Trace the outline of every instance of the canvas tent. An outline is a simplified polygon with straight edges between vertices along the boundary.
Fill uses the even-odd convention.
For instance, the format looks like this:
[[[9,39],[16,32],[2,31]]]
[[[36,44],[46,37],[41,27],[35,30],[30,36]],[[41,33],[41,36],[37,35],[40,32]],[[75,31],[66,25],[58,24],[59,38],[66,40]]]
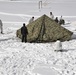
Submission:
[[[31,23],[27,25],[28,32],[27,41],[30,42],[50,42],[58,40],[58,39],[62,41],[69,40],[70,40],[73,33],[70,31],[64,28],[57,23],[46,15],[44,13],[44,15],[40,17]],[[18,29],[16,33],[17,37],[21,38],[21,29],[20,29],[19,30]]]

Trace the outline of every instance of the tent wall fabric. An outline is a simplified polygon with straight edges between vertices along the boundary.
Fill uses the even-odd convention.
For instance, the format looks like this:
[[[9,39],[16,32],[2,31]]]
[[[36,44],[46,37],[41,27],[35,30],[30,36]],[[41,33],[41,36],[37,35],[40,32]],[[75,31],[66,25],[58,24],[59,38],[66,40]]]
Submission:
[[[42,42],[40,43],[45,42],[51,42],[59,40],[62,41],[70,40],[73,33],[70,31],[66,29],[57,23],[46,15],[44,13],[44,15],[40,17],[31,23],[27,25],[28,32],[27,41],[30,42]],[[17,37],[21,38],[21,29],[20,29],[19,30],[18,29],[16,33]]]

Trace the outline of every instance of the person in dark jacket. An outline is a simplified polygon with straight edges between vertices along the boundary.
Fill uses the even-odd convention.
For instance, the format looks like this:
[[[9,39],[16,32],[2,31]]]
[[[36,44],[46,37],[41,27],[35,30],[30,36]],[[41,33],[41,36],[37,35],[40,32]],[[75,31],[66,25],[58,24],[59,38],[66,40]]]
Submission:
[[[3,33],[3,24],[1,19],[0,21],[0,29],[2,35]]]
[[[25,23],[23,23],[23,26],[21,28],[22,40],[22,42],[27,42],[27,37],[28,31],[26,25],[25,27]]]
[[[55,19],[55,23],[56,21],[58,24],[59,20],[58,22],[58,17],[56,17]]]

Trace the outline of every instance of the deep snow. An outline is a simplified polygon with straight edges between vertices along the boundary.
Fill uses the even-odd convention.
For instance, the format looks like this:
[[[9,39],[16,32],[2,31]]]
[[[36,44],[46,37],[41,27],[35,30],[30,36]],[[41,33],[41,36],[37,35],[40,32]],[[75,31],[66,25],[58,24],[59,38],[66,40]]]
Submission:
[[[56,52],[54,51],[56,47],[55,42],[45,43],[22,43],[20,39],[16,37],[16,30],[20,28],[24,22],[25,23],[28,24],[28,20],[33,16],[35,16],[35,19],[44,14],[47,14],[49,17],[49,12],[52,11],[53,11],[54,15],[59,17],[59,19],[62,14],[63,16],[63,18],[67,21],[65,22],[69,22],[71,24],[61,25],[64,27],[68,29],[74,33],[75,35],[76,33],[76,12],[74,7],[76,6],[75,0],[55,0],[50,3],[50,0],[42,0],[47,3],[45,7],[44,4],[42,9],[38,9],[38,1],[32,0],[24,0],[24,2],[18,1],[1,1],[0,4],[0,17],[3,23],[3,28],[4,34],[0,34],[0,75],[76,75],[76,39],[73,39],[69,41],[62,42],[62,49],[65,51],[61,52]]]

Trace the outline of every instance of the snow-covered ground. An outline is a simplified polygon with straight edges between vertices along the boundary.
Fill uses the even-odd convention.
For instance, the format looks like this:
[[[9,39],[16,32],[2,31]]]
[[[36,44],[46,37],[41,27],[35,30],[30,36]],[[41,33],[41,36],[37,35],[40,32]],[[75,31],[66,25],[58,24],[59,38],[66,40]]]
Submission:
[[[76,39],[73,39],[69,41],[62,42],[62,47],[64,51],[65,52],[56,52],[54,51],[56,47],[55,44],[55,42],[45,43],[22,43],[20,39],[16,37],[16,30],[20,28],[24,22],[25,23],[28,24],[28,20],[33,16],[35,16],[35,19],[44,14],[48,15],[49,17],[49,12],[51,11],[53,12],[55,16],[59,16],[63,15],[63,17],[66,21],[67,22],[71,23],[62,26],[72,31],[76,36],[76,11],[75,9],[76,5],[76,1],[74,0],[52,0],[52,2],[49,0],[41,0],[44,2],[43,7],[42,9],[38,9],[38,0],[22,0],[22,3],[20,0],[18,1],[11,0],[13,1],[6,0],[4,1],[1,0],[0,5],[0,19],[2,20],[3,24],[3,30],[4,34],[0,34],[0,75],[76,75]]]

